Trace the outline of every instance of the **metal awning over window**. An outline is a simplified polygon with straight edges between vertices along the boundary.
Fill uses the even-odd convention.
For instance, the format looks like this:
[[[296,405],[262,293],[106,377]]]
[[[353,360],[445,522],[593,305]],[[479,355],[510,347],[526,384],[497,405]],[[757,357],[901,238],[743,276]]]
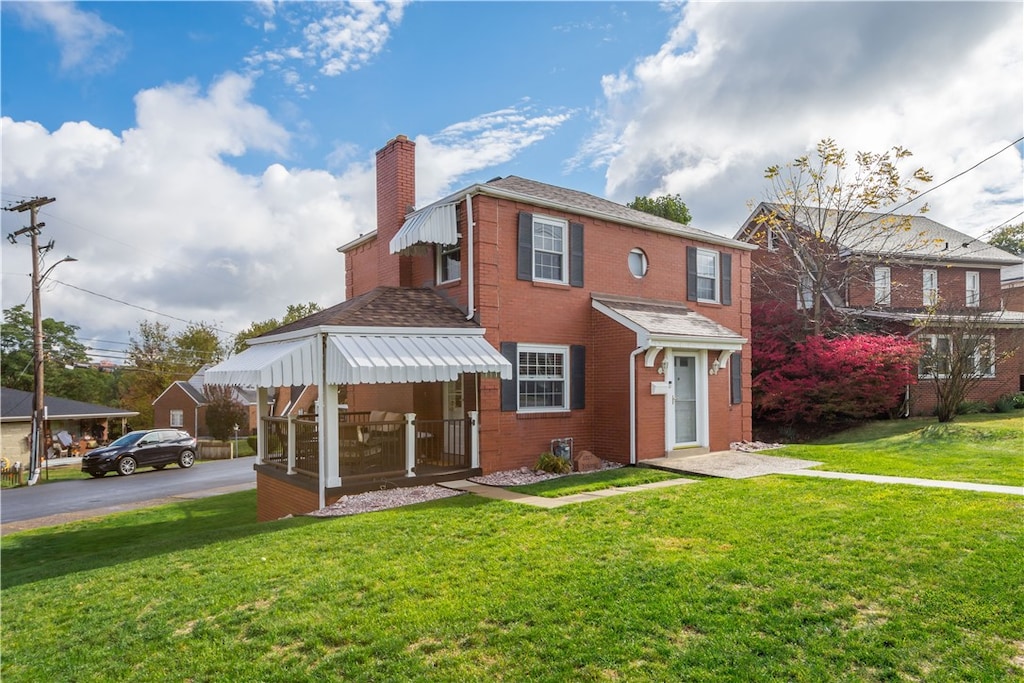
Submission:
[[[332,384],[392,383],[453,381],[462,373],[496,374],[503,379],[512,379],[512,365],[479,335],[439,335],[389,334],[333,335],[329,336],[326,362],[328,382]]]
[[[418,244],[438,244],[455,245],[458,240],[455,203],[449,203],[438,205],[431,205],[409,215],[401,228],[391,241],[389,245],[389,251],[393,254],[399,253]]]
[[[321,354],[315,343],[315,336],[297,340],[253,345],[241,353],[233,356],[206,371],[204,377],[204,383],[214,385],[257,387],[273,387],[318,384],[321,371]]]

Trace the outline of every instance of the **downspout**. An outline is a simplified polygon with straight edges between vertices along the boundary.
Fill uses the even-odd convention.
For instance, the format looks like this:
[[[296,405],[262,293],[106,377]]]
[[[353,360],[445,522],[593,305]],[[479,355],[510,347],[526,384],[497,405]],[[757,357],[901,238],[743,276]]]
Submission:
[[[467,226],[467,237],[466,241],[467,251],[467,262],[466,266],[467,280],[467,305],[468,311],[466,319],[471,321],[475,315],[474,285],[473,270],[474,272],[473,253],[473,248],[474,226],[472,204],[472,197],[468,192],[465,198],[466,204]]]
[[[637,413],[636,403],[637,399],[636,382],[636,368],[635,359],[641,353],[647,350],[648,345],[638,346],[630,355],[629,360],[630,388],[630,398],[629,402],[630,408],[630,465],[636,465],[637,461],[637,431],[636,427]]]
[[[326,377],[327,333],[320,333],[320,359],[321,371],[319,379],[318,394],[320,406],[318,417],[319,426],[318,445],[319,454],[318,509],[323,509],[326,505],[327,465],[327,459],[329,455],[327,447],[327,431],[328,427],[326,405],[326,390],[327,386]],[[336,408],[332,417],[336,430],[338,417]]]

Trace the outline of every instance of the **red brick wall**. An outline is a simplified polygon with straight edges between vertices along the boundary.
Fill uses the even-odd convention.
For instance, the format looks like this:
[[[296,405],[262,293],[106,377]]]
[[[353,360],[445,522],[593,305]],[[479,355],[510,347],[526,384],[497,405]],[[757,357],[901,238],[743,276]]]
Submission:
[[[257,484],[257,519],[261,522],[274,520],[289,515],[296,515],[308,513],[319,509],[319,497],[316,492],[292,485],[257,470],[256,476]]]
[[[931,269],[937,272],[939,305],[946,308],[960,308],[966,305],[966,271],[978,272],[980,276],[981,300],[980,310],[999,310],[1001,298],[1000,268],[991,268],[936,265],[909,265],[887,264],[890,269],[892,287],[890,309],[923,309],[923,270]],[[856,307],[872,307],[874,303],[874,264],[862,269],[861,274],[851,279],[849,291],[849,305]]]
[[[351,250],[345,254],[345,294],[347,300],[371,290],[379,284],[377,271],[378,263],[377,245],[380,238],[374,238]]]
[[[1006,310],[1015,311],[1024,311],[1024,283],[1019,283],[1002,289],[1002,296],[1005,303]]]
[[[154,428],[171,428],[170,415],[171,410],[181,410],[183,415],[183,424],[181,428],[195,436],[208,436],[209,433],[205,423],[205,407],[198,407],[198,426],[197,422],[197,407],[195,402],[180,386],[175,384],[171,387],[154,402]]]
[[[377,284],[388,286],[409,286],[413,285],[409,258],[389,253],[388,246],[391,240],[403,225],[406,215],[415,208],[415,143],[402,134],[387,143],[376,155],[377,235],[378,251]]]

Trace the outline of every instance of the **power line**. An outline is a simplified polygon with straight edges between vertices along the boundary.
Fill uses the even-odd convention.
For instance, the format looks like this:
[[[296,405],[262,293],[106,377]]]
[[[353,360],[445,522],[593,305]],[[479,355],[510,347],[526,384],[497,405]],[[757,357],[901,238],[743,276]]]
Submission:
[[[196,321],[184,319],[131,303],[103,294],[99,293],[58,280],[54,278],[52,281],[67,287],[101,298],[157,315],[188,324],[192,324]],[[224,330],[211,325],[209,329],[228,335],[235,336],[236,333]]]

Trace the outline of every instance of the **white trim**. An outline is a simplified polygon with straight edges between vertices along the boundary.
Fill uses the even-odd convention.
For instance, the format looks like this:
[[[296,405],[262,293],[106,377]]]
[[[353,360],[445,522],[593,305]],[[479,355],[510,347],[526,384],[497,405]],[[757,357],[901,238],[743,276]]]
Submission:
[[[571,371],[570,347],[566,345],[519,343],[516,348],[516,387],[517,413],[562,413],[570,411]],[[552,378],[537,377],[532,379],[529,375],[525,380],[520,368],[520,360],[522,353],[556,353],[562,355],[562,406],[534,406],[522,407],[521,402],[522,394],[521,383],[533,379],[540,381],[557,381]]]
[[[681,353],[674,350],[666,352],[666,380],[670,385],[674,380],[675,357],[690,357],[695,359],[696,433],[696,442],[677,442],[676,438],[675,386],[665,394],[665,449],[667,453],[679,448],[708,447],[708,403],[707,354],[696,351],[688,351]]]
[[[721,299],[722,278],[721,255],[719,251],[697,247],[695,257],[695,285],[697,301],[703,303],[719,303]],[[700,266],[701,256],[712,258],[715,272],[714,277],[713,292],[714,294],[712,298],[702,298],[700,295],[700,280],[709,278],[700,274]]]
[[[569,278],[569,260],[570,256],[569,243],[570,238],[569,231],[569,224],[567,220],[539,214],[532,214],[531,229],[531,281],[558,284],[568,284]],[[538,223],[551,227],[558,227],[561,231],[561,249],[558,253],[549,249],[539,249],[536,243]],[[561,257],[560,279],[537,276],[537,256],[538,252],[549,254],[559,253]]]
[[[891,306],[892,298],[892,291],[891,268],[887,266],[875,266],[873,271],[874,275],[874,305],[879,306]]]
[[[927,268],[922,270],[922,306],[937,306],[939,294],[938,272],[935,268]]]
[[[981,294],[980,271],[965,271],[965,307],[976,308],[980,306]],[[972,279],[974,286],[972,289]]]

